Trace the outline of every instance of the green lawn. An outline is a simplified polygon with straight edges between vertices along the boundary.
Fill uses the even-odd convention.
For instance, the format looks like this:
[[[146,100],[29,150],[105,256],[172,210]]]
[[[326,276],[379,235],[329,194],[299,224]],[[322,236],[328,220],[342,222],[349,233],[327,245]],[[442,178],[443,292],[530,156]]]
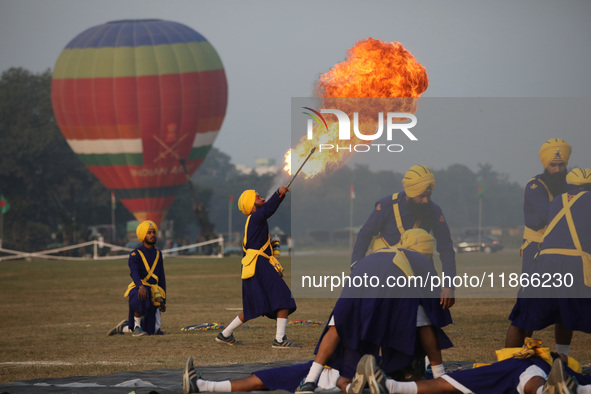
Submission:
[[[196,365],[223,365],[247,362],[271,362],[285,359],[310,360],[323,326],[289,326],[286,334],[293,340],[305,346],[300,349],[270,349],[275,330],[274,321],[262,317],[247,323],[249,327],[236,330],[235,335],[243,345],[232,347],[216,343],[213,339],[219,331],[183,332],[181,328],[189,325],[208,322],[229,323],[239,312],[241,305],[240,259],[236,257],[219,259],[164,258],[167,277],[167,312],[163,314],[163,331],[168,335],[134,338],[129,335],[107,336],[107,331],[127,315],[127,300],[122,296],[130,280],[126,260],[73,262],[59,261],[13,261],[1,262],[0,284],[4,311],[0,325],[3,334],[0,340],[0,383],[36,378],[106,374],[124,370],[133,371],[160,368],[182,368],[187,357],[194,356]],[[507,317],[513,305],[513,299],[460,298],[451,311],[456,324],[446,329],[455,345],[453,349],[444,351],[444,360],[494,362],[494,350],[502,347],[508,323]],[[297,320],[326,321],[336,300],[329,298],[296,298],[298,309],[289,319]],[[520,261],[513,253],[504,252],[490,255],[458,255],[458,270],[475,269],[477,264],[492,264],[513,266]],[[575,332],[571,354],[584,364],[591,361],[591,336]],[[549,346],[553,341],[553,332],[551,328],[536,334]],[[280,259],[288,274],[285,279],[290,283],[290,259],[284,256]],[[347,258],[343,262],[348,271]]]

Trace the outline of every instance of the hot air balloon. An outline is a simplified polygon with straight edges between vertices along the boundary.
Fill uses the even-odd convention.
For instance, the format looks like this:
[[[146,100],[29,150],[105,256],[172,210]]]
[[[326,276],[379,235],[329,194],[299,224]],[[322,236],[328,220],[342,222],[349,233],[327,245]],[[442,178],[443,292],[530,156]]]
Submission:
[[[57,123],[70,146],[87,167],[122,203],[140,221],[148,219],[161,223],[178,190],[199,167],[212,145],[221,127],[227,106],[227,83],[222,63],[215,49],[201,34],[180,23],[160,20],[123,20],[110,22],[87,29],[70,41],[58,57],[52,77],[51,99]]]

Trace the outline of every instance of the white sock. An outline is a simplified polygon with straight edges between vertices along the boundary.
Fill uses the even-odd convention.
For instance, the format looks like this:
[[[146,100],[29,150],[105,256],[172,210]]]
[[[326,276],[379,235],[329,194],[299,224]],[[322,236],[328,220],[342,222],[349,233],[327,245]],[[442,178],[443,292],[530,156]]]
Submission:
[[[231,392],[231,383],[229,380],[221,381],[209,381],[201,379],[197,379],[197,385],[200,392]]]
[[[130,330],[128,326],[124,326],[123,328],[123,332],[125,333],[129,333],[133,331],[131,330]]]
[[[214,382],[214,386],[213,391],[216,392],[230,392],[232,391],[231,384],[230,380],[227,380],[219,382]]]
[[[278,342],[282,342],[285,335],[287,322],[287,318],[277,318],[276,339]]]
[[[345,389],[345,393],[346,391],[348,394],[351,384],[350,382],[346,387]]]
[[[136,326],[137,327],[141,326],[141,317],[135,317],[134,315],[134,330]]]
[[[577,388],[577,394],[591,394],[591,385],[586,385],[582,386],[580,384]]]
[[[536,390],[536,394],[542,394],[543,392],[543,386],[541,386]]]
[[[433,378],[436,379],[440,377],[445,374],[445,370],[443,364],[435,365],[431,364],[432,374],[433,372]]]
[[[391,394],[397,393],[398,394],[418,394],[418,385],[414,382],[399,382],[392,379],[386,379],[385,385],[388,390]]]
[[[199,390],[199,392],[207,392],[209,389],[210,383],[212,383],[212,382],[201,379],[197,379],[197,386]]]
[[[319,377],[322,372],[324,368],[324,366],[323,365],[316,362],[313,362],[313,363],[307,376],[305,379],[305,382],[312,382],[316,383],[318,381]]]
[[[231,336],[234,330],[241,326],[244,322],[240,320],[239,315],[222,331],[222,335],[227,338],[227,337]]]
[[[569,355],[570,347],[570,345],[568,345],[556,344],[556,349],[557,353],[563,354],[567,356]]]
[[[158,333],[161,327],[161,315],[160,308],[158,308],[156,309],[155,318],[155,329],[154,333]]]

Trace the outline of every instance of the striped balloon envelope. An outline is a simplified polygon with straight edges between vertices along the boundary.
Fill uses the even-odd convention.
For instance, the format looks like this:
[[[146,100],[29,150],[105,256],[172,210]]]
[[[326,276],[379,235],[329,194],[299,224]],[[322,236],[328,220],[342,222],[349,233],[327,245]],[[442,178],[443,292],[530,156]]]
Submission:
[[[57,123],[71,148],[88,168],[139,221],[149,219],[161,224],[178,191],[201,164],[211,147],[221,127],[227,107],[227,81],[221,60],[214,48],[201,34],[186,26],[175,22],[159,20],[122,20],[107,23],[87,29],[70,41],[58,57],[52,77],[51,99]]]

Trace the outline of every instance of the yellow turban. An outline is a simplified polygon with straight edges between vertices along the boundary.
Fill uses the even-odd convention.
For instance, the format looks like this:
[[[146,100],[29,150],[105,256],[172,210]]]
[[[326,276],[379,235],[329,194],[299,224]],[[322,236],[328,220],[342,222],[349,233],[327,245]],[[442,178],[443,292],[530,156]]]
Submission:
[[[254,206],[257,193],[253,190],[246,190],[240,195],[238,202],[238,207],[241,212],[245,215],[250,215]]]
[[[433,173],[426,166],[416,165],[409,168],[409,169],[405,174],[402,183],[407,196],[411,198],[421,195],[429,189],[433,190],[435,182]]]
[[[405,249],[409,249],[417,252],[423,254],[433,254],[434,248],[434,238],[428,232],[423,229],[419,228],[416,228],[405,231],[402,235],[399,244],[395,245]]]
[[[591,169],[586,169],[574,168],[567,174],[566,178],[566,182],[571,185],[582,185],[591,183]]]
[[[542,147],[540,148],[539,155],[542,164],[544,168],[547,168],[551,162],[564,162],[567,166],[570,157],[572,148],[567,142],[563,140],[558,138],[553,138],[555,139],[550,139],[543,143]]]
[[[156,235],[158,232],[158,227],[153,221],[147,220],[139,224],[136,230],[137,237],[140,242],[143,242],[147,233],[149,229],[150,228],[154,228]]]

